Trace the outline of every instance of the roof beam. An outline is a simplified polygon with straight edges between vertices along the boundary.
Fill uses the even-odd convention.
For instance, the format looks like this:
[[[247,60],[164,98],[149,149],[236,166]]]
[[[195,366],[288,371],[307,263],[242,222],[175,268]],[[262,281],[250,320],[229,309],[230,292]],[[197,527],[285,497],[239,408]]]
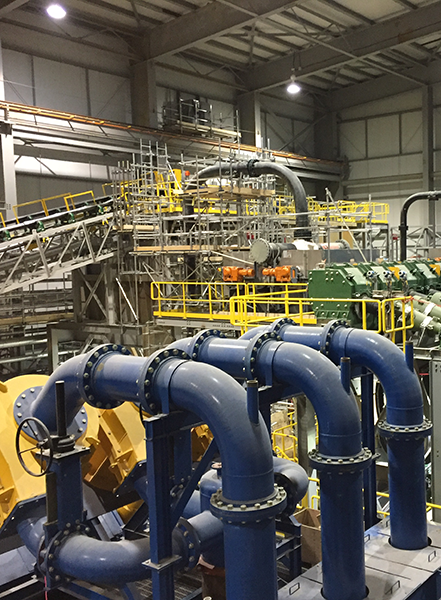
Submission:
[[[1,18],[13,10],[20,7],[28,2],[30,0],[0,0],[0,18]]]
[[[294,63],[297,67],[297,77],[309,75],[332,67],[346,64],[358,59],[364,60],[381,51],[414,41],[420,38],[439,31],[441,27],[441,0],[434,3],[405,14],[354,31],[323,45],[319,44],[296,53],[292,53],[280,59],[274,60],[253,69],[244,74],[244,78],[250,90],[255,91],[263,90],[283,84],[290,80]]]
[[[416,74],[423,77],[427,84],[433,84],[441,82],[441,59],[432,62],[428,67],[416,66],[406,70],[405,73],[409,75],[409,79],[397,78],[392,78],[388,75],[383,76],[351,86],[344,87],[331,93],[328,100],[328,107],[332,110],[337,112],[343,109],[403,93],[422,87],[415,82],[413,84],[410,78]]]
[[[255,0],[251,3],[247,0],[235,0],[234,3],[223,0],[212,2],[198,9],[166,23],[157,26],[151,31],[147,33],[144,39],[144,49],[147,59],[154,59],[166,55],[181,52],[200,42],[204,42],[243,26],[253,24],[257,19],[278,13],[296,4],[300,0]]]

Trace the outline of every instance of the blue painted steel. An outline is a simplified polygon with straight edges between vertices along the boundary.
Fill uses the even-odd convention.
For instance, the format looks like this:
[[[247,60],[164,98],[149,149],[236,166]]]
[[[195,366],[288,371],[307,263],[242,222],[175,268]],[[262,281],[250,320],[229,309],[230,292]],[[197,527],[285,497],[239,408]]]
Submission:
[[[83,387],[83,380],[77,375],[83,371],[88,359],[88,355],[78,355],[61,364],[49,378],[30,407],[30,415],[40,419],[48,428],[51,432],[55,433],[57,428],[56,415],[56,403],[55,382],[58,380],[63,380],[65,384],[66,416],[67,423],[70,424],[81,407],[87,399]]]
[[[320,497],[322,536],[323,595],[328,600],[351,600],[365,598],[364,555],[363,505],[361,492],[362,482],[362,473],[343,473],[320,473]],[[332,561],[328,557],[339,557]],[[336,532],[343,532],[343,534],[336,535]]]
[[[83,497],[82,482],[81,459],[82,454],[78,453],[73,453],[54,460],[50,470],[56,474],[57,482],[57,500],[58,530],[63,530],[68,523],[73,524],[77,521],[80,522],[83,518]]]
[[[170,496],[169,451],[169,438],[165,433],[164,420],[168,417],[161,415],[144,420],[146,435],[147,472],[148,476],[147,496],[149,509],[150,537],[153,600],[174,600],[174,581],[173,564],[159,568],[160,562],[172,556],[172,534]]]
[[[142,540],[110,542],[98,540],[79,534],[68,537],[60,547],[56,561],[57,568],[66,575],[79,580],[97,584],[118,585],[149,578],[150,572],[143,563],[150,557],[150,541],[144,537]]]
[[[211,565],[222,568],[225,566],[224,553],[224,526],[222,521],[212,515],[210,511],[206,510],[190,519],[189,522],[197,536],[200,546],[201,554],[205,562]]]
[[[341,378],[341,382],[343,386],[347,393],[350,393],[351,389],[351,365],[350,358],[346,357],[342,357],[340,361]]]
[[[258,501],[271,495],[274,490],[274,484],[271,442],[262,417],[257,425],[250,424],[247,412],[246,392],[238,383],[214,367],[191,362],[183,362],[177,369],[169,360],[158,370],[155,385],[168,389],[173,403],[200,416],[208,425],[217,441],[222,459],[222,488],[224,497],[229,500],[243,502]],[[225,558],[228,598],[248,597],[258,600],[276,600],[277,596],[275,549],[275,529],[274,518],[264,520],[264,527],[251,523],[236,525],[225,525]],[[247,589],[247,596],[236,595],[238,589]],[[244,553],[243,548],[259,548],[254,553]],[[227,535],[227,530],[234,529],[234,535]],[[250,560],[244,560],[244,554],[250,554]]]
[[[19,521],[17,525],[17,532],[25,545],[32,554],[36,556],[39,549],[42,538],[44,534],[44,525],[47,519],[46,516],[39,519],[29,518]]]
[[[249,380],[247,383],[247,405],[248,415],[251,423],[255,424],[259,424],[259,399],[258,382],[255,380]]]
[[[294,382],[306,394],[316,410],[319,426],[319,452],[330,457],[353,457],[361,451],[361,428],[359,412],[355,400],[341,385],[339,370],[324,356],[302,345],[266,341],[256,358],[256,372],[261,377],[265,377],[269,367],[276,382],[290,385]],[[339,475],[327,476],[331,483],[325,485],[327,492],[325,496],[325,515],[322,519],[322,536],[325,530],[327,540],[332,540],[341,553],[331,551],[323,555],[323,576],[328,600],[360,600],[365,597],[364,544],[362,520],[362,476],[355,473],[344,476],[352,484],[343,487]],[[212,337],[207,339],[199,349],[198,360],[226,369],[233,376],[241,375],[236,363],[228,360],[230,355],[243,366],[248,344],[254,340],[227,340]],[[337,500],[342,493],[347,501],[345,507],[347,518],[345,528],[341,527],[332,516],[333,497]],[[350,584],[344,593],[338,581],[342,578],[347,580],[347,565],[358,565],[351,571]],[[349,535],[352,545],[346,543],[348,522],[354,529]],[[234,344],[238,345],[235,352],[230,352]],[[229,422],[240,422],[232,416]],[[247,448],[246,441],[242,447]]]
[[[406,363],[412,373],[414,370],[414,347],[412,342],[407,342],[405,346],[405,353]]]
[[[424,458],[424,439],[403,442],[398,439],[388,439],[388,448],[390,511],[391,545],[406,550],[414,550],[423,548],[428,545],[426,507]],[[413,477],[410,481],[405,475]],[[405,474],[402,472],[405,464]]]
[[[337,365],[342,356],[349,356],[354,364],[365,366],[375,374],[382,384],[387,398],[387,421],[389,425],[414,427],[423,424],[423,400],[418,378],[413,371],[411,356],[412,349],[408,350],[409,354],[406,359],[401,350],[390,341],[379,335],[368,331],[339,327],[331,336],[328,355]],[[391,541],[394,546],[405,549],[418,549],[427,544],[427,524],[426,517],[423,439],[411,443],[403,437],[388,444],[388,461],[394,465],[389,471],[389,486],[391,502],[390,526],[391,530]],[[300,343],[319,349],[322,335],[321,329],[286,326],[280,332],[281,337],[287,341]],[[414,453],[413,459],[409,461],[409,443]],[[413,511],[408,510],[409,499],[413,499]],[[401,495],[399,491],[406,489],[406,493]]]
[[[233,600],[240,599],[258,599],[277,600],[277,574],[274,568],[270,574],[268,568],[264,577],[257,568],[269,561],[276,566],[275,526],[274,519],[265,519],[259,523],[250,523],[244,525],[225,523],[224,528],[224,533],[226,573],[226,597]],[[227,554],[228,548],[235,548],[235,560],[229,561]]]
[[[375,438],[374,415],[374,389],[373,374],[364,368],[361,377],[361,396],[362,402],[361,406],[362,414],[362,432],[363,446],[369,448],[374,455],[375,453]],[[363,475],[364,495],[365,517],[365,529],[368,529],[378,522],[377,511],[376,480],[376,466],[374,460],[371,465],[364,471]]]

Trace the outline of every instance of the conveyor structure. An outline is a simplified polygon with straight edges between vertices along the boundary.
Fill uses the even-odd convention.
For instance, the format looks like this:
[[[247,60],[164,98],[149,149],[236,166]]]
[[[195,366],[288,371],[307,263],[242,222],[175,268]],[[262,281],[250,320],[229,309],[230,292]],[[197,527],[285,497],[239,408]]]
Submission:
[[[205,563],[226,570],[226,600],[287,600],[293,598],[339,600],[386,600],[390,597],[435,600],[440,598],[441,527],[426,522],[424,463],[424,440],[431,432],[431,423],[424,418],[421,388],[414,372],[411,344],[404,355],[393,343],[376,334],[353,329],[336,320],[323,328],[298,328],[287,318],[233,340],[212,329],[182,340],[146,358],[132,356],[126,348],[115,345],[102,346],[64,362],[47,380],[16,379],[3,391],[6,427],[0,449],[10,464],[11,479],[1,461],[2,486],[9,481],[17,490],[8,512],[4,510],[0,540],[21,539],[20,551],[36,564],[36,573],[49,589],[60,589],[81,598],[110,598],[108,586],[117,587],[126,598],[136,597],[130,583],[150,578],[153,600],[174,600],[174,572],[194,568],[202,556]],[[319,424],[319,441],[309,460],[320,476],[323,562],[318,566],[300,574],[298,528],[292,513],[308,487],[307,475],[299,465],[272,456],[269,432],[270,404],[303,392],[314,406]],[[379,429],[387,441],[389,464],[390,520],[378,523],[375,507],[375,463],[373,435],[373,373],[381,380],[387,396],[387,414]],[[191,428],[207,424],[215,436],[198,463],[191,463]],[[18,461],[11,453],[11,439],[17,430],[17,450],[26,467],[44,476],[45,484],[29,486],[30,475],[18,471]],[[351,377],[362,375],[362,416],[350,389]],[[288,565],[291,581],[283,587],[277,584],[277,559]],[[130,505],[121,512],[128,521],[125,526],[115,509]],[[2,578],[9,575],[7,564],[3,561]],[[210,469],[213,458],[222,461]]]

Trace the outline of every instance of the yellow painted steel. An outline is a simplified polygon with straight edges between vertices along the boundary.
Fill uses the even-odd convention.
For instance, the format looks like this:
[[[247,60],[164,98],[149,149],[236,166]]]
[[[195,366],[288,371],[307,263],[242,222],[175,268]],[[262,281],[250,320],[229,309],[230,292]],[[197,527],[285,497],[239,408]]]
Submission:
[[[235,325],[236,319],[232,320],[231,304],[232,298],[256,298],[260,289],[266,289],[269,284],[244,282],[238,283],[229,283],[216,281],[208,282],[190,282],[160,281],[151,283],[151,298],[157,304],[154,310],[154,316],[189,319],[216,320],[228,321]],[[306,284],[290,283],[275,283],[270,286],[278,291],[274,294],[305,294],[307,289]],[[272,320],[282,315],[273,314]]]
[[[401,297],[390,298],[382,301],[382,324],[383,322],[382,332],[389,335],[391,340],[395,343],[397,333],[400,332],[403,334],[403,351],[405,351],[406,339],[405,332],[414,328],[414,309],[412,299],[410,296],[403,296]],[[399,314],[402,323],[400,327],[399,322],[395,317],[397,307],[396,302],[399,306]]]
[[[131,403],[124,403],[115,409],[101,410],[85,405],[87,417],[87,428],[79,439],[80,443],[90,448],[91,452],[83,461],[83,477],[85,482],[96,490],[115,491],[140,460],[145,460],[145,431],[140,419],[138,407]],[[43,375],[24,375],[0,384],[0,527],[19,502],[41,496],[45,494],[45,478],[35,478],[24,471],[17,458],[15,448],[15,438],[17,426],[13,413],[14,401],[27,389],[43,386],[49,377]],[[193,461],[199,460],[207,448],[213,436],[205,424],[192,430]],[[140,503],[121,508],[122,520],[128,520]],[[31,448],[34,444],[24,436],[21,443],[23,449]]]
[[[13,407],[15,399],[25,390],[34,386],[44,385],[47,379],[45,375],[24,375],[10,380],[1,386],[0,395],[0,527],[18,502],[34,498],[44,494],[45,490],[44,478],[35,478],[26,473],[21,466],[16,455],[15,446],[15,438],[17,427],[13,414]],[[31,444],[24,438],[22,444],[23,449],[31,448]]]
[[[329,219],[333,222],[343,222],[348,224],[369,223],[385,224],[388,222],[389,208],[389,204],[385,203],[369,202],[338,201],[330,204],[324,203],[320,203],[310,198],[309,197],[308,202],[309,211],[318,221],[323,223],[327,222],[329,213]]]

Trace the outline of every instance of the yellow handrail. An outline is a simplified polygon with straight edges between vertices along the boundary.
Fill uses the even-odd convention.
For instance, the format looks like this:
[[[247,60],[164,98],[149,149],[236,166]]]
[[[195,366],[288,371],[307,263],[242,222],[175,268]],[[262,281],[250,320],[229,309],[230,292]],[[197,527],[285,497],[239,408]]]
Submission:
[[[69,211],[75,208],[74,198],[90,195],[95,203],[95,199],[94,192],[91,190],[75,194],[67,193],[69,194],[61,194],[54,196],[41,199],[34,200],[12,206],[12,208],[17,224],[20,224],[20,218],[18,214],[18,210],[28,206],[32,206],[36,204],[40,204],[45,216],[49,216],[49,212],[48,203],[55,200],[63,200],[66,210]],[[4,225],[4,219],[3,222]]]

